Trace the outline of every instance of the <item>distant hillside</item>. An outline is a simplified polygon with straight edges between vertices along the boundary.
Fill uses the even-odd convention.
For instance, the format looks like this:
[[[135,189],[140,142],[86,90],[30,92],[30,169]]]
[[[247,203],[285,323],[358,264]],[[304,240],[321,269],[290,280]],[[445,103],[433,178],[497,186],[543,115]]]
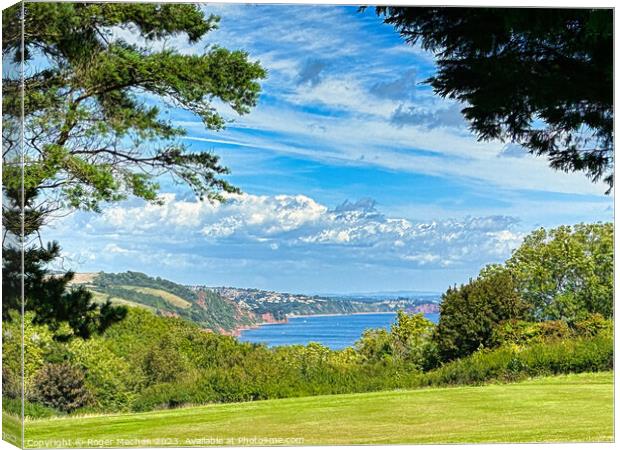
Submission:
[[[247,310],[209,290],[193,290],[179,284],[158,277],[154,278],[138,272],[110,273],[101,273],[95,274],[77,274],[75,282],[79,284],[83,284],[93,292],[95,300],[101,302],[109,299],[115,303],[145,308],[164,316],[179,317],[197,323],[203,328],[218,332],[231,332],[242,326],[254,325],[259,320],[256,316]]]
[[[438,312],[438,298],[431,297],[407,298],[390,298],[350,296],[330,297],[312,296],[254,289],[226,287],[184,286],[158,277],[154,278],[142,273],[129,271],[122,273],[77,273],[73,283],[84,285],[93,293],[95,301],[100,302],[110,300],[114,303],[149,309],[159,315],[182,318],[196,323],[201,327],[220,333],[234,333],[243,328],[256,326],[261,323],[286,321],[289,316],[324,314],[347,314],[365,312],[387,312],[400,310],[429,313]]]
[[[432,297],[428,296],[420,298],[382,298],[378,297],[368,298],[359,296],[351,297],[334,297],[312,296],[244,288],[224,287],[208,288],[217,294],[259,314],[269,313],[275,318],[280,320],[292,315],[333,314],[346,314],[364,312],[394,312],[400,310],[411,312],[438,312],[438,296]],[[195,287],[195,289],[208,289],[204,287]]]
[[[344,299],[332,299],[320,297],[261,290],[226,287],[209,288],[214,293],[260,315],[270,315],[276,320],[285,320],[288,315],[338,314],[347,314],[372,310],[368,305]]]

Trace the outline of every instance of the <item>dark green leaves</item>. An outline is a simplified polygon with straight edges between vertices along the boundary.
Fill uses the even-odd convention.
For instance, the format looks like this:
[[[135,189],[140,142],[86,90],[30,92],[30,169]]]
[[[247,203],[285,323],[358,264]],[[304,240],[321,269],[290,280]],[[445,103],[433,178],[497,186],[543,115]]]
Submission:
[[[435,8],[377,7],[377,13],[385,17],[385,22],[393,25],[409,44],[418,44],[437,55],[437,73],[427,81],[440,96],[458,100],[464,104],[463,114],[470,123],[472,131],[482,140],[497,139],[518,143],[533,154],[546,156],[553,168],[565,171],[581,171],[594,181],[603,180],[611,189],[613,177],[613,11],[608,9],[472,8]]]
[[[115,201],[134,195],[149,201],[156,201],[161,176],[187,185],[200,198],[221,199],[221,192],[238,192],[219,176],[228,173],[209,148],[189,148],[180,140],[186,130],[173,124],[168,113],[174,108],[181,108],[199,117],[207,129],[217,131],[224,127],[227,120],[217,109],[225,105],[238,114],[246,114],[256,105],[260,91],[259,81],[267,75],[259,63],[250,61],[246,53],[213,46],[206,49],[196,47],[194,53],[163,45],[166,39],[184,37],[190,43],[195,43],[216,26],[219,18],[205,15],[198,5],[47,3],[28,3],[25,7],[25,45],[26,71],[24,105],[26,185],[40,188],[42,194],[53,192],[64,207],[98,210],[101,202]],[[3,52],[6,57],[20,58],[20,7],[13,7],[5,13]],[[19,80],[4,80],[5,123],[7,127],[21,118],[21,86]],[[17,145],[5,142],[5,148]],[[122,29],[132,33],[118,33]]]

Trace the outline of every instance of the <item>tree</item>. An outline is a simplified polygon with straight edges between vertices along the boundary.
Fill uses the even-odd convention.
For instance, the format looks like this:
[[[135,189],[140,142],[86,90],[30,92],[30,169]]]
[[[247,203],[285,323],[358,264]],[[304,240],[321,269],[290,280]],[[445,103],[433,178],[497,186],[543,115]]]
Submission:
[[[565,171],[583,171],[593,181],[603,179],[611,191],[613,181],[613,9],[589,9],[394,7],[381,6],[376,9],[386,23],[393,25],[403,38],[412,45],[417,43],[436,54],[437,74],[426,80],[441,97],[459,100],[464,104],[463,115],[469,121],[472,131],[482,140],[501,139],[518,143],[531,153],[546,156],[553,168]]]
[[[21,4],[6,9],[3,19],[3,56],[16,62],[25,61],[23,111],[20,79],[6,79],[3,83],[4,130],[3,134],[4,154],[13,152],[21,143],[13,137],[18,121],[10,119],[23,115],[25,163],[24,187],[39,189],[42,196],[60,206],[98,211],[101,201],[116,201],[130,194],[151,201],[157,201],[158,177],[164,175],[188,185],[198,197],[221,198],[221,192],[237,192],[235,188],[220,177],[228,170],[219,164],[218,157],[205,149],[192,150],[180,140],[187,132],[166,119],[161,107],[180,107],[200,117],[207,129],[220,130],[225,124],[225,119],[216,109],[216,104],[226,106],[240,114],[246,114],[256,103],[260,89],[258,81],[267,75],[257,62],[250,62],[246,53],[212,46],[197,54],[186,54],[168,46],[168,39],[185,37],[189,43],[196,43],[217,26],[218,17],[205,15],[199,5],[184,4],[60,3],[25,3],[24,8],[24,49],[21,49]],[[21,168],[17,165],[5,165],[4,185],[18,178]],[[126,39],[124,31],[132,31]]]
[[[385,328],[379,328],[375,329],[368,329],[364,330],[360,339],[355,342],[355,350],[361,355],[364,360],[372,362],[385,362],[387,357],[391,354],[390,333]]]
[[[70,363],[64,362],[65,363],[47,364],[37,373],[35,380],[35,391],[31,399],[45,405],[66,412],[71,412],[84,406],[92,401],[92,396],[85,385],[85,380],[84,371],[77,367],[72,366]]]
[[[6,232],[17,238],[17,244],[3,241],[2,292],[2,319],[10,322],[14,311],[21,311],[23,301],[24,310],[34,312],[32,324],[47,324],[49,329],[55,333],[55,339],[66,340],[74,336],[86,339],[94,333],[101,333],[112,324],[123,319],[127,312],[126,308],[112,305],[109,301],[100,305],[92,302],[92,293],[81,287],[68,287],[74,276],[74,272],[67,272],[61,275],[50,274],[46,266],[60,256],[60,247],[55,241],[44,246],[39,241],[38,232],[46,212],[36,205],[37,189],[22,191],[4,187],[3,224]],[[62,327],[65,323],[69,325],[70,332],[63,331]],[[22,287],[25,295],[22,300]],[[20,208],[23,200],[24,210]],[[23,235],[21,228],[23,223]]]
[[[355,350],[365,361],[373,363],[404,363],[416,370],[428,369],[436,364],[436,347],[432,340],[433,332],[435,327],[433,323],[424,317],[422,313],[409,315],[402,311],[398,311],[396,320],[389,331],[383,328],[365,330],[360,338],[355,344]]]
[[[256,103],[260,89],[258,81],[266,76],[264,69],[244,52],[212,46],[197,54],[183,53],[168,46],[168,40],[182,38],[194,44],[217,26],[218,17],[205,15],[199,5],[173,4],[20,3],[3,11],[3,60],[18,66],[24,60],[24,72],[13,70],[3,77],[3,220],[6,230],[3,240],[3,320],[10,320],[12,309],[21,310],[23,286],[25,309],[35,311],[35,322],[47,324],[57,332],[62,321],[68,321],[74,334],[85,338],[104,329],[124,316],[125,310],[108,304],[95,305],[87,291],[79,288],[68,289],[73,273],[51,277],[46,266],[60,255],[60,248],[56,242],[44,246],[39,234],[41,227],[60,210],[81,209],[99,211],[101,202],[117,201],[131,195],[157,203],[158,179],[163,176],[188,185],[199,198],[222,199],[221,193],[239,191],[220,177],[228,171],[209,150],[189,148],[182,140],[186,130],[171,123],[161,108],[178,107],[197,115],[208,129],[219,130],[226,124],[215,105],[227,107],[239,114],[246,114]],[[24,219],[21,214],[22,202],[26,207]],[[21,257],[25,262],[22,282]]]
[[[504,321],[524,318],[527,311],[527,306],[519,296],[512,274],[502,266],[492,265],[485,268],[477,278],[459,287],[451,287],[443,294],[440,309],[440,318],[435,333],[434,339],[438,347],[439,354],[442,361],[448,361],[466,356],[476,351],[481,347],[491,347],[493,342],[492,338],[494,328]]]
[[[533,232],[525,238],[522,244],[506,262],[506,266],[514,276],[517,287],[523,299],[532,306],[531,312],[533,320],[564,320],[570,323],[584,319],[590,314],[600,314],[609,319],[613,314],[613,272],[614,263],[613,240],[613,223],[599,223],[597,224],[581,224],[573,226],[563,226],[550,230],[540,229]]]
[[[427,369],[431,367],[435,364],[435,346],[431,339],[435,326],[432,322],[425,318],[422,313],[409,315],[402,311],[398,311],[396,321],[392,326],[390,330],[391,344],[391,351],[394,357],[407,362],[417,369]]]

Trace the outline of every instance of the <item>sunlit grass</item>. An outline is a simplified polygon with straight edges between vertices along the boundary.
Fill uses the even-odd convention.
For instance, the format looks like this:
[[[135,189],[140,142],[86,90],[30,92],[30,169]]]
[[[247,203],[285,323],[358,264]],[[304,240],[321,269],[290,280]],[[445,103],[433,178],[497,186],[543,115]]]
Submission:
[[[433,388],[416,390],[323,396],[244,403],[212,405],[135,414],[123,414],[89,417],[35,420],[26,422],[26,445],[31,447],[92,446],[198,445],[343,444],[506,442],[542,442],[611,441],[613,437],[613,372],[591,374],[568,375],[536,379],[514,384],[502,384],[473,387]]]

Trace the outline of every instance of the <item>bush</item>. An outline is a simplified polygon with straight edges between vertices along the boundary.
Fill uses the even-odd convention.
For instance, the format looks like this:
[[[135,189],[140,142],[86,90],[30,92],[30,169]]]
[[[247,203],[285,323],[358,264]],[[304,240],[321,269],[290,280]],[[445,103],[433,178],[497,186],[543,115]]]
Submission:
[[[85,375],[85,385],[93,397],[91,405],[94,409],[101,411],[122,411],[129,410],[138,390],[144,382],[140,372],[131,367],[127,361],[113,353],[108,347],[106,341],[97,337],[85,341],[81,339],[75,339],[68,345],[70,358],[74,365],[88,368]]]
[[[577,334],[581,336],[593,336],[605,333],[611,334],[613,331],[613,320],[604,318],[601,314],[591,314],[585,319],[575,323],[575,329]]]
[[[146,411],[158,409],[166,409],[179,407],[192,404],[202,404],[222,401],[219,396],[215,393],[204,373],[198,372],[187,373],[182,379],[180,379],[174,382],[160,383],[149,386],[142,390],[133,403],[132,409],[135,411]]]
[[[188,365],[179,350],[178,345],[170,338],[164,338],[147,352],[144,358],[144,371],[149,383],[170,382],[174,381],[178,376],[187,371]]]
[[[446,364],[438,369],[420,375],[417,381],[420,386],[462,384],[479,384],[491,381],[512,381],[529,377],[569,373],[594,372],[613,369],[613,340],[611,336],[600,335],[589,338],[580,338],[550,341],[533,344],[524,348],[508,345],[492,350],[487,349],[481,350],[467,357]]]
[[[20,377],[12,370],[5,366],[2,369],[2,392],[3,398],[9,398],[13,399],[17,398],[21,398],[21,389]]]
[[[85,385],[85,379],[83,371],[65,362],[63,363],[46,364],[35,376],[35,384],[32,399],[46,406],[66,412],[70,412],[88,404],[91,400],[91,396]]]
[[[575,336],[575,331],[569,327],[567,323],[563,321],[530,322],[519,320],[511,320],[502,323],[493,329],[491,343],[495,346],[499,346],[511,344],[520,346],[543,342],[556,339],[568,339]]]
[[[133,410],[138,412],[159,409],[165,409],[177,407],[193,403],[199,403],[196,398],[196,394],[195,389],[190,386],[183,385],[176,383],[160,383],[145,388],[135,400],[132,407]]]

